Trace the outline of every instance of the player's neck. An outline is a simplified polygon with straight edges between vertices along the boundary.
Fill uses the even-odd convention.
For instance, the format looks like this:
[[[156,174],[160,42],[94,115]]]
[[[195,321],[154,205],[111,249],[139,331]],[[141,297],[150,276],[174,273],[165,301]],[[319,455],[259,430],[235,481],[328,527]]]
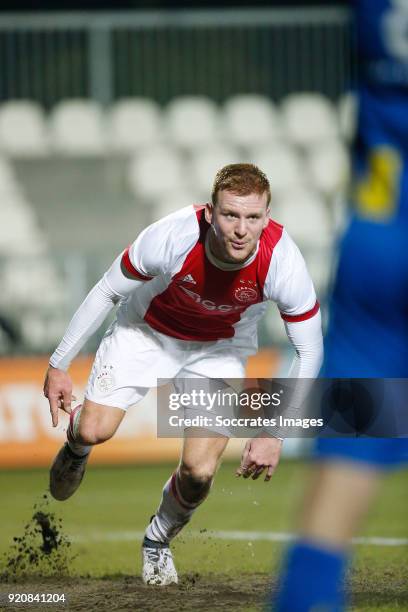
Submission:
[[[210,262],[215,266],[223,270],[228,271],[232,271],[241,269],[251,264],[255,258],[257,254],[258,250],[258,243],[255,250],[247,259],[242,262],[238,263],[233,263],[224,261],[218,256],[213,253],[216,251],[213,238],[210,231],[208,231],[205,240],[205,249],[206,255]]]

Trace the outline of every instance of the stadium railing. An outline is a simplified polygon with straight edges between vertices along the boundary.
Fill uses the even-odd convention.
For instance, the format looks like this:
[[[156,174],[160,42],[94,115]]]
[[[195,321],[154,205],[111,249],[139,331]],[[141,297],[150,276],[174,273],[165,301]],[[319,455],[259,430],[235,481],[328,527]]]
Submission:
[[[162,104],[178,96],[186,94],[207,95],[220,103],[232,95],[243,93],[262,93],[275,100],[295,91],[318,91],[335,101],[346,88],[353,76],[352,43],[349,11],[340,7],[320,7],[316,8],[206,10],[184,11],[141,11],[106,13],[41,13],[9,14],[0,16],[0,100],[20,98],[35,100],[47,108],[66,98],[90,98],[107,105],[117,98],[140,96],[151,98]]]

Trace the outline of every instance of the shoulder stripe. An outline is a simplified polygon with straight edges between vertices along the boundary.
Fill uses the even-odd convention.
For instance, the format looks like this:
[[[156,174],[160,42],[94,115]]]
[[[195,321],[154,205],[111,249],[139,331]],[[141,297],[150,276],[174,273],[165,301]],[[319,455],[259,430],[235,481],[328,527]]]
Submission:
[[[319,311],[320,305],[318,301],[316,301],[315,306],[314,304],[313,308],[306,312],[298,315],[288,315],[284,313],[280,313],[282,319],[288,322],[299,322],[312,318]]]
[[[260,246],[258,256],[258,273],[259,283],[263,291],[266,279],[269,269],[274,249],[282,237],[283,226],[273,220],[269,220],[268,226],[262,232],[260,240]]]
[[[207,231],[210,226],[206,220],[205,213],[206,205],[193,205],[195,212],[199,228],[199,233],[198,242],[204,242]]]
[[[140,273],[133,265],[130,259],[129,252],[129,248],[131,247],[128,247],[123,254],[121,262],[128,272],[131,275],[137,279],[147,281],[152,279],[154,277],[150,276],[147,276]]]

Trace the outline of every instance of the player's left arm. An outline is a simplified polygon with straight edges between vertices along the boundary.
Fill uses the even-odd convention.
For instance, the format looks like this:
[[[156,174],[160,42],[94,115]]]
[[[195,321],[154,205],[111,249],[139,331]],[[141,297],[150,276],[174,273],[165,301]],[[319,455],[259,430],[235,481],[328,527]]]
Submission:
[[[238,477],[242,475],[245,478],[257,479],[266,471],[264,481],[269,481],[278,465],[280,458],[283,440],[264,431],[260,436],[247,441],[245,445],[241,460],[241,464],[235,473]]]
[[[269,288],[271,292],[271,299],[276,302],[285,326],[287,336],[295,351],[295,356],[289,374],[289,378],[315,378],[320,370],[323,359],[323,343],[320,307],[313,284],[301,252],[286,232],[284,232],[282,249],[280,255],[282,261],[275,272],[273,286]]]
[[[284,231],[282,244],[275,260],[271,264],[271,270],[265,286],[266,297],[276,302],[283,320],[288,338],[295,350],[295,356],[289,374],[290,378],[314,379],[318,375],[323,359],[323,343],[320,308],[311,279],[300,251]],[[279,462],[283,441],[279,428],[269,431],[264,431],[259,435],[246,443],[237,475],[257,479],[266,469],[265,482],[270,479]],[[296,385],[292,400],[295,396],[295,402],[302,402],[303,395],[307,393],[308,381],[300,385]]]

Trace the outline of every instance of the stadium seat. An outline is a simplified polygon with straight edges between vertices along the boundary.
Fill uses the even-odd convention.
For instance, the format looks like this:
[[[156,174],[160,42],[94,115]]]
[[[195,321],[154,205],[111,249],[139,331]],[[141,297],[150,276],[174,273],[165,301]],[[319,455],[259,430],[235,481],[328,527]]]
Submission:
[[[347,225],[349,221],[350,214],[350,210],[349,201],[347,195],[341,194],[337,194],[333,199],[331,203],[330,210],[332,221],[333,231],[335,236],[339,236],[343,235],[346,229]]]
[[[156,221],[163,217],[184,207],[195,204],[202,203],[198,201],[197,195],[195,192],[188,190],[183,190],[163,195],[161,199],[153,206],[154,214],[153,221]]]
[[[279,222],[283,224],[291,236],[300,248],[327,248],[331,242],[333,233],[329,212],[322,197],[310,190],[305,188],[295,188],[288,191],[278,198],[276,202],[272,198],[272,205],[271,216]]]
[[[28,101],[9,101],[1,105],[0,110],[0,148],[6,154],[13,157],[41,157],[47,154],[49,147],[49,141],[45,118],[42,110],[36,103]]]
[[[184,167],[179,155],[176,150],[170,147],[162,146],[158,146],[145,150],[142,155],[137,155],[129,162],[128,177],[129,185],[134,195],[149,200],[159,197],[167,193],[175,191],[184,188],[186,181]]]
[[[48,316],[46,312],[34,312],[25,313],[25,315],[22,320],[21,331],[25,342],[30,349],[43,352],[52,350],[60,340],[65,330],[67,323],[62,317]]]
[[[38,314],[27,313],[23,318],[21,322],[21,331],[25,344],[32,350],[39,350],[43,351],[48,344],[47,341],[47,326],[43,316]]]
[[[7,227],[9,232],[18,231],[19,228],[24,228],[29,232],[36,228],[36,218],[33,210],[24,206],[20,206],[18,200],[8,200],[2,207],[2,219],[4,222],[4,227]]]
[[[13,191],[17,188],[17,183],[12,166],[9,161],[4,158],[0,158],[0,193],[8,192]]]
[[[97,103],[88,100],[72,99],[59,103],[53,110],[50,119],[50,124],[52,143],[53,148],[60,153],[69,156],[84,156],[101,155],[105,152],[106,142],[104,130],[104,119],[102,109]]]
[[[342,138],[347,142],[351,142],[355,134],[357,121],[358,101],[356,95],[351,92],[348,92],[341,97],[338,103],[338,119]]]
[[[301,185],[305,184],[305,174],[300,157],[296,151],[290,146],[283,144],[278,145],[276,142],[274,146],[267,146],[254,150],[250,156],[248,161],[257,164],[266,174],[270,182],[272,194],[279,195],[288,190]]]
[[[159,143],[162,139],[163,134],[161,113],[160,108],[156,102],[147,98],[130,98],[120,100],[114,104],[109,113],[108,118],[108,127],[109,147],[115,152],[127,154],[137,151],[142,147],[149,146]]]
[[[332,270],[333,255],[330,248],[325,249],[310,249],[304,253],[307,264],[308,270],[313,281],[314,285],[319,301],[323,300],[327,297]]]
[[[56,271],[53,262],[47,257],[34,257],[30,259],[18,256],[11,256],[6,261],[3,268],[2,283],[7,299],[16,304],[20,304],[26,307],[33,306],[38,306],[39,308],[54,307],[65,303],[66,299],[64,295],[64,290]]]
[[[241,161],[237,151],[234,147],[220,144],[216,144],[211,146],[200,149],[194,152],[190,161],[191,171],[190,175],[193,185],[200,197],[207,201],[210,198],[212,186],[216,172],[225,165]]]
[[[191,150],[195,148],[210,144],[222,139],[221,128],[217,106],[211,99],[199,96],[184,96],[175,99],[166,107],[164,118],[165,118],[166,134],[171,143],[186,150]]]
[[[282,119],[288,140],[295,145],[303,148],[307,148],[317,143],[327,140],[332,140],[339,136],[339,129],[338,120],[335,108],[329,100],[321,94],[309,93],[300,93],[287,96],[281,103],[281,111]]]
[[[35,256],[43,253],[46,248],[46,243],[45,239],[37,225],[37,221],[33,211],[19,206],[17,201],[3,200],[2,210],[0,217],[0,254],[7,256],[8,255]]]
[[[307,170],[313,186],[324,195],[329,197],[345,191],[348,184],[350,173],[350,164],[348,152],[344,144],[339,139],[334,141],[321,143],[309,150],[306,161]]]
[[[11,254],[5,261],[2,268],[2,285],[5,299],[9,302],[13,302],[18,306],[25,303],[29,303],[30,299],[30,293],[33,289],[31,282],[31,275],[27,275],[27,267],[30,268],[30,262],[26,262],[23,258]]]
[[[279,124],[279,118],[275,107],[269,99],[261,95],[250,94],[246,95],[238,95],[230,98],[223,107],[223,120],[228,140],[233,144],[240,147],[246,148],[274,142],[282,136],[281,130]]]

